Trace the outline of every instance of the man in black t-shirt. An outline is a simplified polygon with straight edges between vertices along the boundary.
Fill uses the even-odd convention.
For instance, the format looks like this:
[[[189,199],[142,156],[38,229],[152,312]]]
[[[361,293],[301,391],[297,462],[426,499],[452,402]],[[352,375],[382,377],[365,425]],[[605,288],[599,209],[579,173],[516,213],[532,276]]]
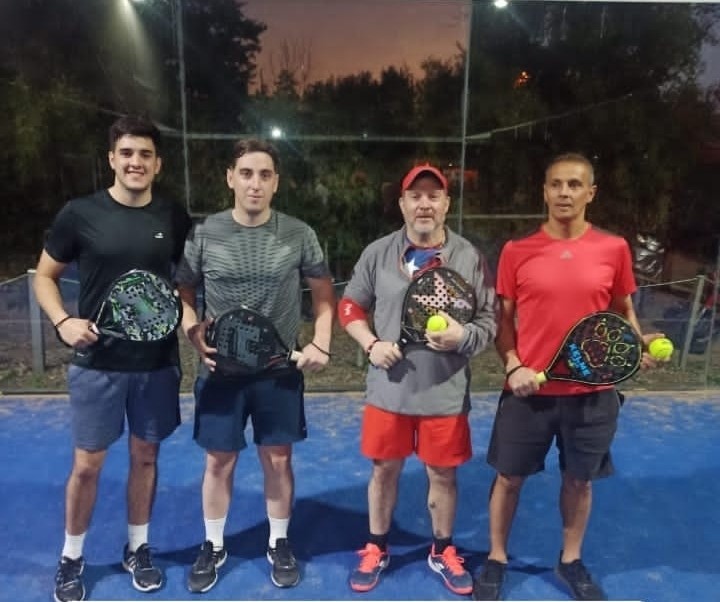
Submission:
[[[179,260],[190,225],[189,214],[178,204],[152,195],[152,182],[162,166],[158,150],[160,133],[151,122],[135,117],[122,117],[110,127],[109,163],[115,175],[111,188],[68,202],[54,219],[37,266],[34,289],[39,303],[51,320],[61,340],[74,349],[68,377],[74,450],[73,465],[66,487],[65,540],[55,580],[54,600],[63,602],[85,599],[85,590],[81,577],[84,568],[83,547],[97,493],[98,481],[109,446],[122,436],[126,417],[129,430],[128,541],[123,553],[122,565],[132,576],[133,587],[144,592],[154,591],[162,585],[162,573],[153,565],[148,542],[148,528],[156,486],[159,443],[171,434],[180,423],[179,402],[180,370],[176,335],[160,342],[140,343],[112,339],[99,344],[91,320],[107,289],[116,278],[132,269],[146,269],[170,280],[174,264]],[[79,315],[74,317],[65,310],[57,281],[70,262],[77,262],[80,282]]]

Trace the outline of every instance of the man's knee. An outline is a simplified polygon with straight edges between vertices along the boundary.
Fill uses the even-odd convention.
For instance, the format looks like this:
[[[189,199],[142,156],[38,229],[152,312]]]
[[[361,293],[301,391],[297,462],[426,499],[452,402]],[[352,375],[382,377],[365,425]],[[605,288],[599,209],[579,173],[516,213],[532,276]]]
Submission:
[[[591,492],[592,486],[592,481],[579,479],[565,473],[562,479],[562,487],[569,493],[575,495],[585,495]]]
[[[525,481],[526,477],[522,476],[513,476],[497,473],[495,478],[491,486],[490,498],[495,491],[496,491],[511,495],[518,495]]]
[[[262,446],[259,450],[261,462],[266,472],[277,474],[282,474],[286,473],[291,469],[292,459],[292,447],[288,445],[286,446]]]
[[[456,484],[456,479],[457,471],[456,467],[443,467],[429,466],[429,464],[426,468],[429,481],[433,485],[451,487]]]
[[[106,451],[90,452],[84,450],[76,449],[74,456],[71,477],[84,483],[88,483],[97,480],[102,469],[106,455]]]
[[[154,465],[157,461],[159,450],[159,444],[145,441],[131,435],[129,450],[131,463],[134,465]]]

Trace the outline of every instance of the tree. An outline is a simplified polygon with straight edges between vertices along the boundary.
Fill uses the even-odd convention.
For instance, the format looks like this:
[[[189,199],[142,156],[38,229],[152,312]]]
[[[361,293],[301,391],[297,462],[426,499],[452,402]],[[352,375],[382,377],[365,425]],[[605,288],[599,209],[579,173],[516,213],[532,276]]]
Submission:
[[[5,183],[1,195],[6,214],[0,252],[36,256],[45,229],[61,205],[69,198],[112,183],[102,176],[107,162],[106,130],[111,120],[124,113],[144,113],[173,130],[181,127],[174,0],[148,0],[142,4],[101,0],[18,0],[0,3],[0,106],[9,117],[0,122],[0,144],[4,159],[0,167]],[[254,55],[260,49],[259,36],[266,26],[246,18],[236,0],[218,0],[212,3],[184,0],[188,111],[194,126],[234,131],[241,125],[255,66]],[[180,141],[170,139],[159,187],[181,199],[182,174],[174,147]],[[207,163],[202,157],[193,157],[193,166]]]
[[[203,0],[184,0],[185,54],[187,82],[188,114],[192,130],[223,132],[242,131],[246,119],[243,108],[248,98],[250,85],[255,74],[255,58],[260,49],[259,35],[266,29],[265,25],[244,16],[242,12],[242,3],[235,0],[216,0],[210,3]]]
[[[283,40],[278,51],[270,54],[270,69],[272,78],[275,83],[275,95],[293,95],[298,99],[303,98],[306,89],[310,81],[312,70],[312,41],[298,40],[293,41]]]
[[[538,212],[544,162],[554,153],[570,150],[581,150],[594,160],[600,180],[600,196],[590,210],[593,221],[629,236],[642,229],[669,236],[673,224],[669,217],[673,204],[682,203],[682,192],[697,161],[699,143],[712,110],[695,83],[701,42],[712,39],[712,27],[718,16],[718,7],[661,4],[643,5],[599,3],[517,3],[510,13],[493,12],[489,6],[475,4],[471,53],[471,84],[469,132],[484,143],[470,150],[486,184],[481,205],[510,213]]]
[[[444,61],[432,58],[425,59],[421,66],[424,75],[420,80],[418,86],[418,122],[424,135],[445,136],[460,136],[462,120],[461,114],[463,93],[463,79],[465,59],[462,49],[455,57]]]

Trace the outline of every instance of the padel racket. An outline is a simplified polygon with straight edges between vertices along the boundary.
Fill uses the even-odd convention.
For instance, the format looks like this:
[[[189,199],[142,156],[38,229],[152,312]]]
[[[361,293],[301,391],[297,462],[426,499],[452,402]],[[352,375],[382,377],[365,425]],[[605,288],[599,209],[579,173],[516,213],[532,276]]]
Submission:
[[[474,289],[462,276],[453,270],[443,267],[435,267],[422,273],[410,283],[405,295],[403,306],[401,332],[397,345],[402,350],[410,343],[425,343],[425,331],[428,318],[442,310],[461,324],[469,323],[475,316],[477,303]]]
[[[568,381],[590,385],[606,385],[620,382],[633,376],[639,369],[642,357],[643,342],[637,332],[625,318],[613,312],[602,311],[591,314],[581,319],[571,328],[547,369],[536,375],[536,381],[542,385],[549,380]]]
[[[138,342],[152,342],[164,340],[175,332],[181,318],[181,305],[177,293],[167,281],[154,273],[143,270],[132,270],[117,278],[110,286],[94,318],[94,331],[98,334],[119,339]]]
[[[206,333],[206,341],[209,346],[218,349],[215,358],[217,372],[225,376],[238,376],[255,374],[265,371],[289,366],[291,362],[297,362],[302,356],[297,350],[290,351],[280,337],[274,325],[268,318],[257,312],[245,307],[241,307],[224,312],[210,324]]]

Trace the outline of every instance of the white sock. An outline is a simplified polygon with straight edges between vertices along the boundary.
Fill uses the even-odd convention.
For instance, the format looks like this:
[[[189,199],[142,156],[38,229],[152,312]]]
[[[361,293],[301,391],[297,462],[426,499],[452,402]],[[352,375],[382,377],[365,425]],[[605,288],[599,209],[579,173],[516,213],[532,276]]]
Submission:
[[[277,539],[287,538],[287,534],[290,518],[280,519],[273,518],[268,516],[270,528],[269,545],[271,548],[275,548]]]
[[[128,547],[130,552],[135,552],[142,544],[146,544],[148,541],[148,537],[149,523],[141,525],[136,525],[128,524]]]
[[[87,532],[77,535],[71,535],[65,531],[65,538],[62,552],[62,556],[75,560],[82,556],[85,537]]]
[[[227,517],[223,517],[216,519],[204,519],[206,536],[206,540],[212,541],[214,551],[220,551],[224,546],[224,530]]]

